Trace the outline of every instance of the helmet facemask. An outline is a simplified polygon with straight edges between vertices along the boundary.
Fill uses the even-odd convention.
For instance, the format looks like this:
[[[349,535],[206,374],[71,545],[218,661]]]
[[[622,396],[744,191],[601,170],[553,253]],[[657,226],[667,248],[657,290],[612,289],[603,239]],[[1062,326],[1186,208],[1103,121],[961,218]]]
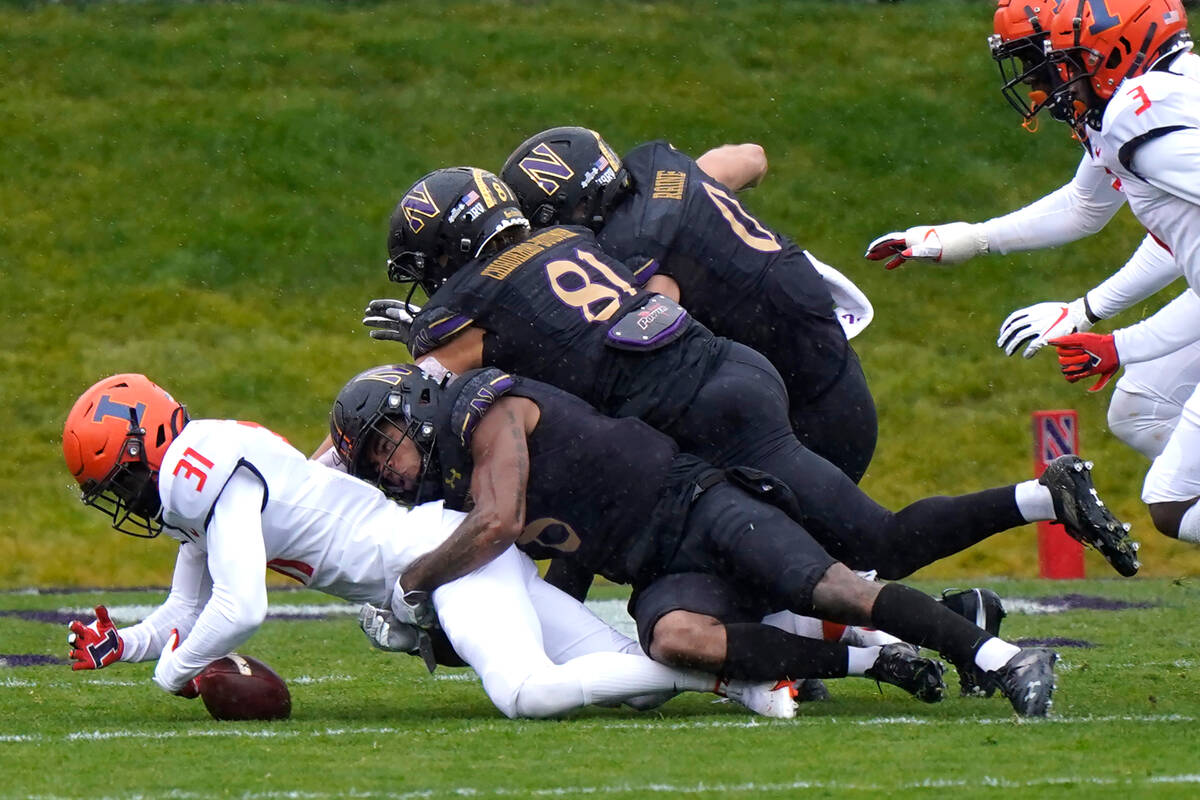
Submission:
[[[82,488],[82,501],[87,505],[97,508],[111,518],[114,529],[138,538],[155,538],[162,532],[161,503],[158,491],[157,473],[150,465],[146,457],[145,437],[146,431],[139,425],[135,410],[130,409],[130,426],[116,463],[103,479],[86,483]]]
[[[1056,83],[1044,51],[1045,33],[1040,32],[1007,42],[998,33],[988,37],[993,60],[997,63],[1002,79],[1001,93],[1012,107],[1028,122],[1036,116],[1052,97],[1052,91]]]
[[[330,415],[330,435],[336,452],[350,474],[380,488],[392,499],[409,505],[441,498],[441,474],[436,453],[436,419],[440,407],[441,385],[413,365],[399,364],[376,367],[354,376],[339,392]]]
[[[381,413],[369,424],[362,437],[352,472],[359,477],[372,482],[390,498],[406,505],[416,505],[439,497],[437,490],[439,471],[437,467],[435,426],[432,422],[407,418],[399,408],[403,401],[399,393],[391,393],[387,403],[396,409],[395,413]],[[411,441],[417,455],[416,475],[404,475],[391,468],[406,440]]]
[[[1084,124],[1098,131],[1109,99],[1099,98],[1092,87],[1092,80],[1101,61],[1100,55],[1094,50],[1083,46],[1049,52],[1048,58],[1057,78],[1056,85],[1052,95],[1054,107],[1062,112],[1054,115],[1056,119],[1072,125],[1081,136]]]

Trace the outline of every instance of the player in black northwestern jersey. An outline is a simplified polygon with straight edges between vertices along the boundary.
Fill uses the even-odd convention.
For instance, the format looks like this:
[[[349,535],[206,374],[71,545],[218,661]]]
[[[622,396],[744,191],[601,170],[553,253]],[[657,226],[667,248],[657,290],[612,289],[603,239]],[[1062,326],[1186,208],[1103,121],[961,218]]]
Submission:
[[[605,417],[578,398],[552,386],[489,368],[467,372],[445,388],[412,365],[378,367],[358,375],[342,389],[331,415],[331,438],[349,472],[374,482],[402,503],[441,497],[449,508],[470,511],[460,527],[439,547],[416,560],[399,579],[399,593],[418,602],[441,585],[469,573],[514,544],[536,559],[562,555],[639,592],[682,573],[706,573],[716,585],[732,584],[742,597],[760,598],[757,616],[780,609],[825,617],[837,622],[872,626],[938,650],[964,669],[987,669],[1020,714],[1045,714],[1053,688],[1052,652],[1023,650],[993,637],[929,597],[899,584],[882,585],[860,578],[831,557],[789,516],[734,485],[755,487],[760,476],[748,470],[724,472],[678,450],[673,440],[637,419]],[[638,600],[633,608],[644,648],[655,658],[721,673],[726,678],[755,673],[764,679],[845,676],[854,658],[869,657],[866,675],[890,679],[930,703],[942,698],[941,666],[919,657],[914,648],[899,645],[852,654],[842,645],[797,637],[754,621],[728,626],[719,650],[710,653],[679,641],[657,644],[659,616],[647,616]],[[728,652],[730,645],[746,647],[748,652]]]
[[[1096,495],[1083,461],[1031,481],[961,496],[925,498],[894,513],[871,500],[844,473],[800,443],[789,426],[787,392],[778,373],[758,351],[715,336],[669,298],[637,288],[627,268],[602,252],[587,228],[551,227],[531,235],[510,188],[489,172],[473,168],[451,168],[430,173],[407,190],[393,214],[389,236],[389,278],[421,285],[432,297],[412,322],[410,350],[419,359],[429,356],[455,374],[488,364],[569,390],[609,416],[637,416],[675,439],[683,450],[721,467],[748,465],[776,477],[773,490],[789,498],[789,511],[831,555],[855,569],[877,570],[883,578],[895,579],[1003,530],[1037,520],[1058,520],[1078,539],[1090,543],[1125,531]]]
[[[766,356],[782,376],[790,401],[790,423],[800,441],[859,482],[871,459],[877,439],[877,412],[859,361],[835,315],[832,294],[806,251],[747,212],[733,193],[757,182],[766,171],[766,159],[758,145],[732,145],[707,152],[696,161],[662,141],[639,145],[621,160],[597,133],[579,126],[545,130],[522,143],[507,160],[500,177],[512,188],[535,229],[550,224],[586,225],[595,231],[599,246],[632,269],[638,283],[682,302],[688,312],[716,334],[746,344]]]

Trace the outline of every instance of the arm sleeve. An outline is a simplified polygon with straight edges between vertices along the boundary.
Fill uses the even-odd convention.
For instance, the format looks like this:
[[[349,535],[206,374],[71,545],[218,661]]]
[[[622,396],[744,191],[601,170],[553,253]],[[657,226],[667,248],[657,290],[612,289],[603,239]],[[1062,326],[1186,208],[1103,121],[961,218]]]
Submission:
[[[1195,323],[1200,317],[1200,298],[1191,289],[1187,289],[1151,317],[1135,325],[1114,331],[1114,339],[1118,355],[1122,364],[1146,361],[1165,355],[1200,339],[1200,326]]]
[[[265,574],[266,557],[261,513],[265,487],[249,470],[238,469],[223,489],[216,503],[206,532],[208,548],[208,570],[212,577],[212,592],[190,633],[173,653],[161,655],[154,676],[155,682],[166,691],[175,692],[211,662],[228,654],[250,637],[262,623],[267,609]]]
[[[212,581],[208,573],[203,551],[196,547],[182,544],[177,558],[171,588],[167,600],[140,623],[118,631],[124,643],[122,661],[138,662],[157,658],[167,640],[171,629],[178,629],[182,637],[187,635],[211,592]]]
[[[1081,162],[1072,181],[1033,203],[1011,213],[981,223],[985,231],[990,252],[1008,253],[1058,246],[1098,232],[1114,216],[1125,200],[1124,195],[1112,187],[1109,175],[1092,159],[1086,155]]]
[[[1103,319],[1111,317],[1163,289],[1182,274],[1172,255],[1151,236],[1147,235],[1135,252],[1121,269],[1086,294],[1088,305],[1096,316]]]

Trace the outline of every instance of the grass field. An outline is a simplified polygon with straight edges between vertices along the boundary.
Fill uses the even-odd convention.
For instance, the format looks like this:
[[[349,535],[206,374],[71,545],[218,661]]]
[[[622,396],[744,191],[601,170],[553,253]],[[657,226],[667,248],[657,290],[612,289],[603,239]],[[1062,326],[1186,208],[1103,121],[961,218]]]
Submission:
[[[956,269],[909,268],[888,273],[861,258],[867,241],[918,221],[979,220],[1009,210],[1067,181],[1079,154],[1061,128],[1027,135],[998,92],[998,76],[986,50],[992,0],[911,0],[901,3],[775,2],[612,2],[581,9],[574,1],[444,3],[170,3],[0,4],[0,136],[0,299],[0,407],[5,455],[0,471],[0,586],[163,584],[170,574],[171,554],[114,536],[77,503],[59,451],[62,420],[74,397],[99,377],[118,371],[145,371],[201,416],[254,419],[279,431],[304,450],[320,442],[331,397],[348,377],[366,366],[405,358],[403,349],[369,341],[358,323],[366,300],[395,293],[382,268],[387,215],[405,186],[431,168],[465,162],[495,168],[525,135],[549,125],[577,122],[597,128],[620,150],[662,136],[691,154],[726,141],[761,141],[772,160],[768,180],[744,199],[749,208],[855,279],[876,303],[877,321],[856,341],[880,410],[881,439],[865,488],[892,508],[928,494],[970,491],[1030,475],[1029,412],[1041,408],[1078,408],[1084,453],[1097,461],[1096,480],[1103,494],[1142,538],[1146,575],[1200,573],[1200,554],[1155,535],[1137,497],[1146,463],[1103,429],[1107,393],[1090,395],[1061,381],[1050,358],[1006,360],[993,342],[1008,311],[1038,300],[1074,298],[1120,263],[1142,234],[1125,211],[1098,236],[1051,252],[980,259]],[[1031,529],[986,544],[926,571],[926,576],[1035,575]],[[1128,312],[1123,323],[1149,312],[1157,301]],[[1106,575],[1104,564],[1089,556],[1090,575]]]
[[[1050,720],[1017,720],[1004,699],[950,699],[931,707],[860,678],[831,684],[832,701],[804,706],[795,721],[763,720],[705,694],[678,697],[654,713],[591,709],[574,713],[565,721],[509,721],[493,709],[471,671],[441,669],[431,679],[415,659],[372,651],[342,606],[312,592],[273,592],[271,613],[305,611],[308,620],[269,620],[243,650],[270,663],[291,685],[294,717],[283,723],[217,723],[199,704],[166,695],[149,683],[150,665],[118,664],[102,672],[74,673],[64,664],[0,669],[0,798],[245,798],[654,797],[682,795],[708,797],[1195,797],[1200,785],[1200,696],[1195,686],[1200,583],[1162,580],[1066,582],[1009,581],[993,583],[1011,609],[1003,631],[1012,639],[1060,639],[1059,690]],[[162,600],[158,592],[0,593],[0,643],[9,662],[18,654],[65,658],[63,619],[103,600],[119,615]],[[1053,612],[1073,602],[1077,610]]]
[[[1143,233],[1126,211],[1096,237],[1051,252],[984,258],[952,270],[912,267],[888,273],[860,256],[874,236],[921,222],[988,219],[1038,197],[1069,179],[1080,152],[1054,124],[1028,136],[1002,98],[986,46],[993,0],[641,2],[458,0],[438,3],[0,3],[0,419],[4,419],[0,487],[0,664],[0,798],[386,798],[612,796],[1196,797],[1200,792],[1200,694],[1195,685],[1199,583],[1200,552],[1156,536],[1137,497],[1147,464],[1103,429],[1107,396],[1064,385],[1049,358],[1006,360],[993,343],[1010,310],[1041,300],[1075,298],[1121,263]],[[159,603],[162,592],[78,588],[157,586],[169,581],[174,548],[119,536],[79,503],[59,451],[62,421],[75,396],[98,378],[117,371],[145,371],[202,416],[259,420],[307,451],[324,437],[329,402],[350,374],[407,354],[366,338],[358,320],[368,298],[395,295],[383,269],[386,219],[400,192],[429,169],[465,162],[495,169],[527,134],[560,123],[596,127],[620,150],[660,137],[695,155],[721,142],[760,141],[772,161],[767,182],[743,198],[750,209],[853,278],[875,302],[877,321],[856,342],[880,409],[880,447],[863,486],[891,508],[925,495],[976,490],[1030,475],[1030,411],[1076,407],[1099,489],[1143,541],[1143,577],[1053,584],[1028,580],[1036,571],[1032,528],[1004,535],[919,574],[928,591],[986,576],[1010,603],[1009,637],[1065,640],[1053,719],[1018,722],[1004,700],[958,700],[928,707],[862,680],[836,685],[832,702],[806,707],[795,722],[761,721],[706,696],[678,697],[657,713],[581,710],[565,721],[511,722],[494,711],[471,672],[447,670],[430,679],[414,661],[370,651],[340,605],[326,618],[268,622],[244,649],[274,666],[291,684],[295,716],[281,725],[213,723],[200,704],[162,695],[149,681],[150,665],[120,665],[100,673],[73,673],[65,664],[15,665],[65,658],[65,619],[101,601],[120,607]],[[1119,608],[1041,613],[1035,600],[1073,594],[1110,601]],[[314,593],[275,591],[271,607],[327,603]],[[1165,298],[1129,310],[1120,325],[1152,312]],[[1089,553],[1090,577],[1112,573]]]

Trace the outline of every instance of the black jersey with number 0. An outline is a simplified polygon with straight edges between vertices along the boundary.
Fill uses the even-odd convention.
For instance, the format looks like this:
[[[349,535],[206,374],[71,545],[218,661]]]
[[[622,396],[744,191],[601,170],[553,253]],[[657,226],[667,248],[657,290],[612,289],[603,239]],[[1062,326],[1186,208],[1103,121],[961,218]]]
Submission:
[[[471,445],[476,426],[504,395],[527,398],[539,406],[539,420],[527,439],[529,458],[525,528],[518,541],[518,547],[535,559],[566,557],[593,572],[620,583],[642,583],[675,554],[696,488],[713,480],[719,473],[706,463],[678,451],[673,440],[638,419],[605,417],[584,401],[549,384],[510,375],[494,367],[467,372],[448,386],[439,411],[437,440],[447,508],[469,510],[472,468]]]
[[[585,228],[551,227],[490,257],[474,260],[458,271],[435,293],[413,323],[411,351],[418,358],[444,344],[469,326],[483,329],[483,363],[551,384],[579,396],[612,416],[639,416],[659,428],[674,421],[724,357],[727,345],[669,299],[640,289],[630,271],[600,250],[591,232]]]
[[[833,297],[801,247],[765,225],[742,207],[734,192],[707,175],[693,159],[660,140],[641,145],[625,156],[623,164],[632,179],[632,192],[609,214],[597,239],[603,249],[628,265],[641,284],[657,273],[669,276],[680,285],[682,305],[716,334],[746,344],[767,356],[781,373],[794,403],[818,396],[836,380],[846,361],[848,344],[834,313]]]

